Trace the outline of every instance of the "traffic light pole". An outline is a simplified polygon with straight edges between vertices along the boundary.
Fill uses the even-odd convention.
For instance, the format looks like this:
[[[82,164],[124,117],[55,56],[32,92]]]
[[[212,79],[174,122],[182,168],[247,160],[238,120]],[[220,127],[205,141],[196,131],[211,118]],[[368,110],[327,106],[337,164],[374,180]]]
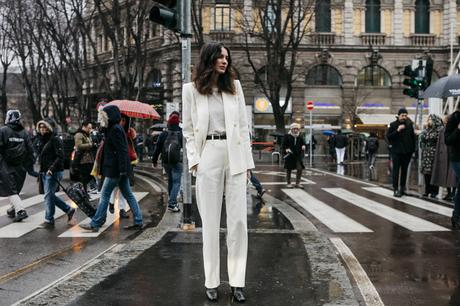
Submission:
[[[181,46],[182,68],[182,85],[191,81],[191,16],[191,0],[180,0],[181,20]],[[192,199],[191,176],[188,170],[189,169],[186,150],[186,142],[184,137],[183,142],[183,179],[182,177],[183,185],[183,213],[182,228],[186,230],[190,230],[194,229],[194,223],[191,218],[192,214]]]

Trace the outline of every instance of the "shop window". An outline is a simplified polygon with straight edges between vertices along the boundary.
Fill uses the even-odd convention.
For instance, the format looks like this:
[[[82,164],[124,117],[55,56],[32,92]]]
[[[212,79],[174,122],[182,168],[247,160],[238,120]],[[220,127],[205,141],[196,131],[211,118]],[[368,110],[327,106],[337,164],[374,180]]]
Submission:
[[[342,86],[342,80],[341,76],[337,70],[333,67],[329,65],[325,64],[321,64],[313,67],[308,73],[305,80],[306,85],[321,85],[338,86]]]
[[[430,25],[429,0],[417,0],[415,3],[415,33],[422,34],[427,34],[429,33]]]
[[[391,78],[389,74],[385,69],[380,66],[376,65],[369,65],[360,71],[355,82],[356,86],[368,86],[387,87],[391,86]]]
[[[162,78],[161,71],[157,69],[153,69],[149,75],[147,83],[147,87],[150,88],[156,89],[157,88],[161,88],[162,86]]]
[[[323,0],[319,1],[316,1],[315,10],[315,31],[318,32],[331,32],[331,9],[330,0]]]
[[[365,32],[368,33],[380,33],[380,1],[378,0],[366,0],[365,22]]]
[[[215,8],[214,9],[214,30],[217,31],[230,31],[231,29],[231,9],[229,4],[216,4]]]

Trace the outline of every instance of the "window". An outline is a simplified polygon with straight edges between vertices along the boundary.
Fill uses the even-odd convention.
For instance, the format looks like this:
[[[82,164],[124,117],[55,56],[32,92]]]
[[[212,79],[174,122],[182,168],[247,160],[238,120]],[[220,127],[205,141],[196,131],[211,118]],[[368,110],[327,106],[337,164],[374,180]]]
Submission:
[[[370,86],[387,87],[391,86],[391,78],[389,74],[385,69],[380,66],[376,65],[370,65],[363,68],[359,73],[356,80],[355,85],[358,86]]]
[[[365,32],[368,33],[379,33],[380,31],[380,1],[378,0],[366,0],[365,24]]]
[[[266,30],[269,32],[273,32],[276,28],[276,21],[277,23],[276,17],[276,13],[274,5],[276,5],[273,3],[268,3],[266,9],[263,13],[264,22]]]
[[[342,86],[342,79],[338,71],[333,67],[329,65],[325,64],[321,64],[312,68],[308,73],[305,80],[306,85],[321,85],[338,86]]]
[[[214,10],[214,30],[219,31],[230,31],[231,29],[231,10],[230,5],[226,4],[216,4],[216,6]]]
[[[417,0],[415,3],[415,33],[421,33],[419,34],[429,33],[430,25],[429,0]]]
[[[162,86],[162,78],[161,71],[158,69],[153,69],[150,73],[147,82],[147,87],[152,89],[161,88]]]
[[[331,32],[331,15],[330,0],[323,0],[319,1],[316,1],[315,12],[315,31],[318,32]]]

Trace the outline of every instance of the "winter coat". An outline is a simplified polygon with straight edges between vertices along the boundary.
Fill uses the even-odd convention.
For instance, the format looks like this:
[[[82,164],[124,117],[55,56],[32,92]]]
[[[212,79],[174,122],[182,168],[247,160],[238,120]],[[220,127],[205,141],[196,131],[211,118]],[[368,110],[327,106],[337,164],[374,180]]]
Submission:
[[[49,132],[44,135],[39,135],[39,156],[40,172],[45,172],[50,171],[53,173],[64,171],[64,156],[63,143],[61,139],[54,133],[53,128],[49,122],[45,120],[37,122],[37,131],[40,124],[44,124],[48,127]]]
[[[441,118],[435,115],[430,115],[432,122],[432,126],[424,130],[420,135],[420,143],[422,152],[422,158],[421,173],[426,174],[432,174],[432,168],[435,157],[437,144],[439,136],[439,131],[443,126]]]
[[[446,125],[445,132],[445,142],[449,149],[449,156],[451,161],[460,162],[460,131],[458,128],[460,121],[460,111],[457,110],[449,116],[449,119]]]
[[[93,149],[93,145],[91,137],[86,133],[84,131],[80,130],[80,131],[76,133],[74,137],[75,143],[75,147],[77,151],[81,151],[83,155],[81,159],[80,164],[91,164],[94,162]]]
[[[413,126],[412,122],[408,119],[403,123],[398,120],[391,123],[387,134],[387,137],[392,147],[392,154],[412,154],[415,150],[415,135]],[[406,128],[398,132],[397,130],[399,125],[404,124]]]
[[[286,134],[284,138],[282,149],[283,156],[285,161],[284,166],[285,169],[291,169],[289,170],[297,169],[297,165],[299,162],[303,170],[305,168],[303,161],[304,154],[302,150],[302,146],[306,146],[305,139],[301,134],[297,137],[295,137],[291,134]],[[286,149],[290,149],[293,153],[288,153]]]
[[[124,129],[119,124],[121,117],[118,107],[114,106],[105,106],[102,111],[106,113],[108,118],[108,126],[105,132],[105,139],[103,149],[101,165],[101,174],[106,177],[113,178],[117,178],[121,175],[130,175],[131,167],[128,155],[128,146],[127,137]]]
[[[348,140],[347,136],[346,136],[342,134],[339,134],[334,137],[334,147],[340,149],[345,148],[348,144]]]
[[[448,148],[445,143],[444,135],[445,129],[443,126],[439,131],[438,141],[437,142],[435,158],[433,164],[432,174],[431,179],[431,184],[436,186],[445,187],[456,187],[456,176],[453,170],[450,165],[449,158],[449,152]]]
[[[8,124],[1,128],[0,129],[0,196],[4,197],[19,194],[23,187],[27,171],[33,170],[33,149],[31,141],[27,133],[21,124],[17,123],[13,124]],[[24,141],[26,152],[23,153],[22,157],[22,161],[17,164],[10,162],[11,156],[17,156],[16,148],[24,148],[23,143]]]

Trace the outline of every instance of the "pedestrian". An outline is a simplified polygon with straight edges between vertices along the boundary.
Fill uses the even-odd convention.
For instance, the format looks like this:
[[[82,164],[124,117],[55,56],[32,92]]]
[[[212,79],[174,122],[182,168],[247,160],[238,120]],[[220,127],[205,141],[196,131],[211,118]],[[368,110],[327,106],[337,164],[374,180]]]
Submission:
[[[76,171],[79,175],[79,181],[83,184],[85,191],[88,191],[87,184],[92,180],[92,176],[90,175],[93,165],[94,161],[94,157],[93,153],[94,151],[94,147],[91,136],[92,128],[92,123],[89,121],[84,121],[74,137],[75,143],[75,152],[74,159],[72,163],[72,166]]]
[[[439,133],[436,149],[431,178],[431,184],[435,186],[447,188],[447,195],[443,199],[447,201],[452,201],[455,194],[456,181],[456,177],[455,173],[452,168],[449,161],[449,152],[445,143],[445,128],[444,126],[440,128]],[[443,122],[445,124],[447,124],[449,116],[445,116]]]
[[[342,130],[338,130],[336,135],[334,139],[334,145],[336,153],[336,160],[338,165],[343,165],[344,161],[345,151],[348,144],[348,139],[346,135],[342,134]]]
[[[312,154],[312,160],[314,160],[314,153],[316,148],[317,142],[315,137],[313,136],[315,135],[306,135],[305,137],[306,149],[308,152],[308,154]],[[312,141],[311,147],[312,149],[310,153],[310,141]]]
[[[254,174],[252,170],[250,172],[250,181],[256,190],[257,192],[257,196],[261,199],[265,193],[266,191],[263,187],[259,180]]]
[[[373,170],[375,166],[376,156],[379,146],[379,141],[375,132],[371,132],[369,137],[366,143],[365,149],[368,156],[368,165],[369,169]]]
[[[296,177],[296,181],[295,188],[301,188],[300,182],[301,180],[302,171],[305,167],[303,163],[303,159],[306,146],[304,137],[301,137],[300,128],[300,124],[296,123],[292,123],[288,134],[284,136],[283,146],[282,148],[283,158],[285,162],[284,167],[286,170],[287,188],[292,188],[291,179],[291,174],[292,170],[297,170]]]
[[[336,160],[335,141],[335,134],[332,134],[327,136],[328,150],[331,161],[333,164]]]
[[[19,222],[28,217],[26,210],[19,195],[23,187],[26,176],[26,172],[33,173],[34,156],[32,144],[29,136],[21,123],[21,112],[15,109],[7,111],[5,119],[5,125],[0,128],[0,196],[8,198],[10,205],[7,211],[7,215],[15,222]]]
[[[183,139],[182,130],[179,126],[180,118],[177,113],[172,113],[169,117],[166,131],[163,131],[160,135],[152,158],[153,166],[156,167],[160,154],[162,161],[162,165],[168,177],[168,210],[174,212],[178,212],[181,211],[177,202],[177,198],[181,185],[181,178],[183,170],[182,155],[182,147]]]
[[[144,139],[142,134],[138,133],[134,139],[133,141],[135,146],[135,149],[139,162],[143,162],[144,148]]]
[[[44,196],[46,208],[44,221],[40,226],[40,228],[52,229],[55,225],[54,215],[56,206],[67,214],[68,220],[68,224],[71,225],[72,220],[75,210],[55,194],[58,187],[58,183],[62,180],[64,171],[64,153],[62,139],[54,133],[56,129],[52,120],[47,119],[37,122],[37,130],[40,136],[39,150],[40,178],[42,182],[44,190]]]
[[[98,114],[100,123],[105,132],[100,170],[101,174],[104,178],[100,200],[95,214],[89,223],[80,225],[81,228],[95,232],[98,232],[105,221],[110,198],[113,189],[118,186],[122,194],[127,201],[133,214],[134,221],[133,225],[125,226],[125,229],[130,229],[134,230],[143,229],[143,220],[139,205],[132,192],[129,182],[129,176],[132,169],[128,154],[128,143],[125,131],[120,124],[121,118],[121,114],[117,106],[109,105],[99,110]]]
[[[454,198],[454,207],[453,214],[451,219],[452,227],[455,229],[460,229],[460,163],[460,104],[457,104],[457,108],[455,112],[450,115],[445,129],[445,142],[449,149],[449,158],[452,168],[456,174],[457,184],[456,188],[457,188]]]
[[[407,174],[408,168],[412,155],[415,150],[415,134],[412,122],[408,117],[408,112],[404,107],[398,110],[398,118],[390,124],[389,129],[387,133],[387,137],[391,145],[392,161],[392,177],[394,193],[394,197],[400,197],[405,194]]]
[[[155,145],[153,137],[154,137],[154,130],[152,130],[147,136],[145,142],[145,146],[147,149],[147,153],[149,158],[151,159],[155,150]]]
[[[439,190],[439,187],[431,184],[433,165],[435,159],[437,143],[439,138],[439,131],[443,126],[442,119],[438,116],[434,114],[430,114],[427,118],[426,127],[420,135],[420,147],[422,155],[421,166],[421,172],[424,176],[425,184],[425,191],[423,196],[429,196],[434,199],[438,194]]]
[[[199,62],[195,69],[192,83],[183,86],[183,133],[185,138],[190,171],[196,175],[196,195],[199,212],[202,220],[203,249],[206,295],[209,300],[217,302],[218,296],[217,288],[220,284],[219,242],[220,228],[220,215],[224,189],[225,195],[227,221],[228,273],[233,299],[241,303],[246,300],[244,292],[248,245],[247,230],[247,188],[248,170],[253,169],[254,165],[249,137],[249,132],[245,100],[240,82],[235,79],[236,73],[233,67],[229,49],[221,43],[207,43],[200,51]]]

